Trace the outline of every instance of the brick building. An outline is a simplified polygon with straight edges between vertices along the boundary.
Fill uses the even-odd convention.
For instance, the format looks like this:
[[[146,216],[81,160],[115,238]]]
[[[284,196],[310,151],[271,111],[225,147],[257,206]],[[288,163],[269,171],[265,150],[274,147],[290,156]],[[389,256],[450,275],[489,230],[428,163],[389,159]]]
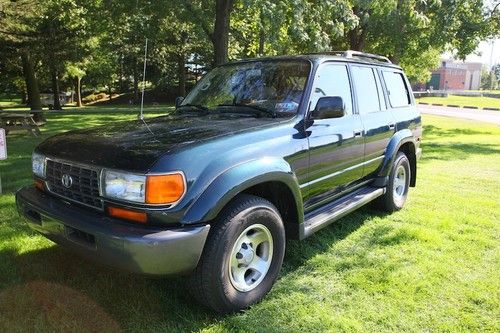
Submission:
[[[477,90],[480,88],[482,63],[475,63],[455,62],[451,60],[442,61],[441,67],[432,72],[431,80],[427,83],[426,87],[427,89],[442,90]]]

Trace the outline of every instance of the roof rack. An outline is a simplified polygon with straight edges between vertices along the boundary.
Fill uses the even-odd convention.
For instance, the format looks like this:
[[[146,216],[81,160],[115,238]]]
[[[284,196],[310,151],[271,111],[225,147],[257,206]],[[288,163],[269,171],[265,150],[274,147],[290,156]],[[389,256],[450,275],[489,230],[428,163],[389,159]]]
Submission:
[[[371,59],[391,64],[392,63],[387,57],[363,52],[351,50],[348,50],[344,51],[336,51],[326,52],[333,55],[335,55],[342,56],[346,58],[364,58]]]

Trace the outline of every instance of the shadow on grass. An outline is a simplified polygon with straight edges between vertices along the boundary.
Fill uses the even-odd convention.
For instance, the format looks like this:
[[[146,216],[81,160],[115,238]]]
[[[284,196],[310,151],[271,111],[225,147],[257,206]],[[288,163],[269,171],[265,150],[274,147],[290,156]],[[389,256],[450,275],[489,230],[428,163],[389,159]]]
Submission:
[[[443,160],[447,161],[452,160],[462,160],[466,159],[472,155],[492,155],[500,153],[500,149],[498,149],[498,145],[492,144],[471,144],[449,143],[424,143],[423,148],[424,153],[422,159],[423,160]]]
[[[451,137],[465,135],[487,135],[492,134],[491,132],[479,131],[468,129],[457,128],[451,129],[446,130],[436,126],[432,125],[425,125],[424,128],[423,135],[427,138],[431,136],[440,137]]]
[[[55,318],[75,318],[76,322],[92,315],[86,311],[95,311],[111,329],[116,327],[128,330],[148,330],[152,331],[160,329],[187,331],[198,330],[223,318],[199,306],[188,294],[184,277],[156,279],[125,273],[90,262],[54,244],[53,247],[21,254],[5,250],[0,252],[0,272],[3,273],[0,279],[0,309],[4,309],[5,318],[3,325],[11,329],[22,329],[26,323],[36,321],[35,317],[44,314],[42,323],[57,331],[64,327],[65,321],[58,322]],[[313,257],[326,251],[337,242],[347,237],[375,215],[384,216],[368,208],[363,209],[349,216],[302,242],[294,241],[287,241],[287,252],[281,277],[295,271]],[[69,296],[83,303],[81,308],[76,301],[67,305]],[[279,290],[268,297],[283,297]],[[273,318],[266,318],[266,322],[272,323]],[[27,321],[18,321],[23,316]],[[33,297],[37,299],[34,303],[30,301]],[[25,304],[29,304],[27,312]],[[49,307],[51,312],[45,313]]]

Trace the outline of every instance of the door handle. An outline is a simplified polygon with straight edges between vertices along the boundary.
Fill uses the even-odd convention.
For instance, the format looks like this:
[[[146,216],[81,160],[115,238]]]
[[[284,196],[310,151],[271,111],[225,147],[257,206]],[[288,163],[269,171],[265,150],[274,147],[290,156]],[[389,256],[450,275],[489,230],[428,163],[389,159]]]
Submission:
[[[392,123],[388,124],[390,130],[394,130],[395,128],[395,123]]]
[[[354,130],[353,133],[355,138],[358,137],[362,137],[362,130]]]

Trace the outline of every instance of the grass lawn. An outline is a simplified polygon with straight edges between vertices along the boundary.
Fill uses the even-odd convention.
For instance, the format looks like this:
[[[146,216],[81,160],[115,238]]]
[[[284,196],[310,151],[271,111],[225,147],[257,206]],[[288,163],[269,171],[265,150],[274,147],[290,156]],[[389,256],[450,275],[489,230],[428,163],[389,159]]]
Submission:
[[[425,131],[423,145],[424,155],[419,165],[417,188],[411,189],[408,204],[402,211],[389,215],[382,214],[368,207],[354,213],[302,242],[289,241],[281,277],[266,299],[243,313],[222,317],[207,311],[199,306],[187,295],[182,277],[163,279],[151,279],[119,272],[81,259],[29,230],[17,215],[12,192],[21,185],[30,183],[30,151],[41,139],[30,138],[24,134],[14,134],[8,138],[10,159],[0,163],[3,185],[7,194],[0,197],[0,331],[90,331],[225,331],[308,332],[321,331],[370,332],[443,332],[500,331],[500,127],[483,123],[424,115]],[[47,125],[43,129],[44,137],[64,130],[100,124],[134,116],[114,114],[110,115],[50,115]]]
[[[46,106],[42,110],[52,112],[55,114],[69,114],[77,112],[98,113],[100,114],[109,113],[138,114],[140,109],[140,105],[136,105],[132,106],[128,105],[117,105],[95,106],[90,105],[88,106],[77,107],[75,106],[64,106],[62,111],[49,111]],[[149,104],[144,106],[144,113],[163,113],[172,108],[174,104],[159,104],[155,105]],[[30,107],[17,105],[12,107],[5,107],[3,111],[7,112],[28,111]]]
[[[415,100],[418,102],[422,102],[432,104],[434,103],[446,105],[457,105],[461,107],[466,106],[474,106],[480,108],[490,107],[491,108],[500,108],[500,98],[486,97],[460,96],[454,95],[450,95],[447,97],[422,97]]]

